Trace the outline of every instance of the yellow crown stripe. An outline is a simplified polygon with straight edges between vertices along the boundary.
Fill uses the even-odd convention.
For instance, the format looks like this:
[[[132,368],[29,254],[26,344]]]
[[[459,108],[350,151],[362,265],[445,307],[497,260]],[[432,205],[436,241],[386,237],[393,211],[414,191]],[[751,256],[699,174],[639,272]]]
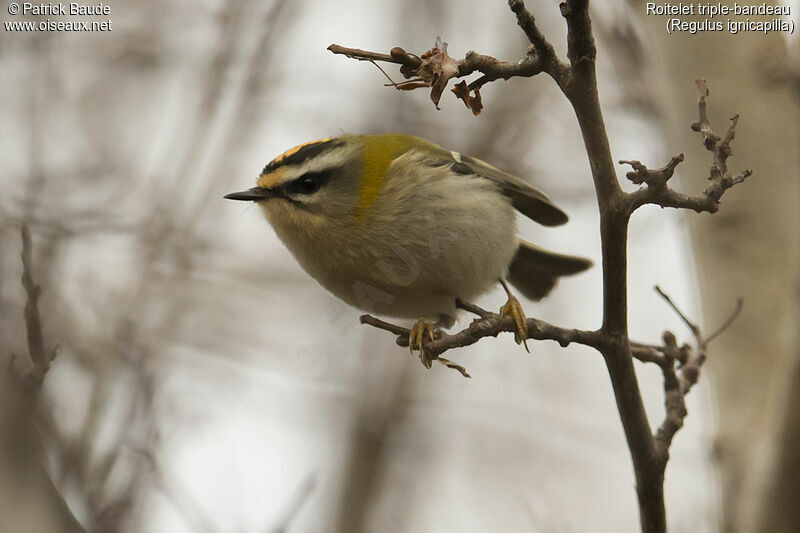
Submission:
[[[315,144],[323,143],[332,139],[330,138],[326,138],[324,139],[303,143],[288,150],[274,159],[273,163],[279,163],[290,156],[296,153],[301,149],[307,146]]]
[[[279,168],[271,172],[261,174],[257,180],[256,185],[262,188],[270,188],[282,182],[286,173],[286,170],[282,168]]]
[[[302,149],[309,146],[325,143],[333,139],[331,138],[326,138],[320,140],[312,141],[300,144],[288,150],[271,161],[264,170],[257,181],[257,187],[270,188],[281,183],[286,177],[286,170],[280,166],[286,159],[297,153]]]

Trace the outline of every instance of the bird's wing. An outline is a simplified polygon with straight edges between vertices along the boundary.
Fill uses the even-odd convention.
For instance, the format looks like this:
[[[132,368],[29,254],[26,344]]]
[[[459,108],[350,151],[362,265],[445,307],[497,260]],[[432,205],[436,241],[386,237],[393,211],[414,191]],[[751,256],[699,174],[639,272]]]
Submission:
[[[551,199],[543,192],[517,177],[502,171],[491,165],[478,159],[451,151],[452,163],[451,169],[456,173],[466,175],[477,175],[490,180],[498,184],[506,195],[510,197],[514,208],[531,219],[545,226],[555,226],[563,224],[568,221],[567,215],[553,203]]]

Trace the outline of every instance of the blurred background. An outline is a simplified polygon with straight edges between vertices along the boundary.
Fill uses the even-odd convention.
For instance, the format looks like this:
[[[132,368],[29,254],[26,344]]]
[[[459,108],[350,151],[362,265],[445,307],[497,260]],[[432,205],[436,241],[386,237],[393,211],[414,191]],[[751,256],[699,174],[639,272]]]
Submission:
[[[249,188],[267,161],[300,142],[347,133],[401,132],[419,135],[511,171],[544,189],[572,218],[567,226],[547,230],[520,219],[522,237],[561,252],[591,257],[599,267],[563,282],[544,303],[522,302],[528,314],[567,327],[595,329],[601,318],[598,218],[589,169],[573,113],[549,77],[490,83],[482,92],[485,110],[476,118],[447,91],[437,112],[424,91],[396,92],[374,66],[327,53],[330,43],[385,52],[395,45],[422,54],[440,34],[456,59],[471,49],[511,61],[523,57],[528,43],[504,0],[294,1],[146,0],[111,4],[110,32],[1,32],[0,37],[0,158],[0,247],[1,368],[10,370],[0,393],[0,531],[194,532],[331,532],[636,531],[638,512],[630,460],[602,358],[587,348],[536,342],[531,357],[506,334],[449,355],[472,373],[471,381],[439,365],[428,371],[388,334],[358,324],[359,312],[334,299],[301,270],[255,207],[221,199],[227,192]],[[720,213],[712,216],[647,207],[631,220],[629,269],[631,338],[655,343],[666,328],[688,342],[691,335],[651,289],[657,283],[709,332],[718,327],[743,295],[745,310],[733,327],[713,344],[706,374],[687,400],[690,414],[674,442],[665,482],[671,531],[797,531],[800,488],[800,355],[798,351],[798,201],[800,197],[800,38],[780,33],[666,34],[664,17],[645,16],[643,2],[599,0],[591,6],[599,52],[600,93],[615,159],[638,159],[656,168],[681,151],[688,157],[676,173],[675,186],[690,193],[702,190],[711,160],[688,125],[697,117],[694,78],[709,80],[711,125],[722,134],[731,115],[742,114],[731,169],[754,168],[754,177],[725,195]],[[17,394],[10,380],[30,366],[20,228],[31,229],[31,272],[41,288],[39,307],[45,347],[58,352],[38,394]],[[556,2],[529,0],[526,4],[563,58],[566,32]],[[661,372],[636,364],[652,424],[663,419]],[[497,290],[477,303],[494,310],[505,300]],[[4,10],[2,20],[39,20],[43,17],[12,17]]]

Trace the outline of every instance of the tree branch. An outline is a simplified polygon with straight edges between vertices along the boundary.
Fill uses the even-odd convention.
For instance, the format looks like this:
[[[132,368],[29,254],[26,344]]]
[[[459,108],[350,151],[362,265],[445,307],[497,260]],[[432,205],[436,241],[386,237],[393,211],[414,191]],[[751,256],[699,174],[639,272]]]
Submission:
[[[568,73],[568,67],[562,62],[558,58],[554,48],[537,26],[534,17],[527,9],[522,0],[509,0],[509,7],[516,16],[518,24],[528,38],[531,45],[528,51],[528,56],[537,58],[542,67],[542,70],[552,76],[560,84]]]
[[[374,62],[381,61],[401,65],[400,72],[407,81],[387,84],[399,90],[413,90],[419,88],[431,88],[431,99],[437,108],[442,93],[450,79],[465,77],[477,72],[483,75],[471,82],[458,84],[451,90],[476,116],[483,110],[479,90],[484,84],[500,79],[507,80],[513,77],[531,77],[543,72],[548,73],[561,85],[566,83],[569,67],[559,60],[553,47],[537,27],[533,16],[527,11],[522,0],[509,0],[509,6],[517,17],[518,23],[532,44],[525,57],[515,62],[508,62],[472,51],[467,52],[463,60],[455,60],[447,54],[447,44],[437,37],[433,48],[419,56],[406,52],[402,47],[395,47],[387,54],[332,44],[327,49],[333,53],[344,55],[352,59]]]
[[[680,317],[695,338],[695,348],[685,344],[678,346],[674,334],[666,330],[663,335],[664,346],[660,348],[664,357],[660,365],[664,375],[665,407],[665,417],[654,435],[656,453],[661,463],[661,468],[665,469],[669,456],[669,449],[675,434],[682,426],[687,413],[685,398],[699,378],[701,369],[707,357],[708,344],[727,329],[737,318],[743,306],[742,298],[738,299],[734,310],[729,317],[712,335],[705,339],[699,326],[688,318],[675,304],[669,296],[656,285],[655,290]],[[679,365],[677,371],[675,364]]]
[[[11,365],[12,372],[20,383],[33,389],[39,389],[52,361],[56,356],[58,346],[48,353],[45,348],[42,325],[38,305],[41,289],[34,279],[33,274],[32,246],[30,232],[27,225],[22,225],[20,230],[22,245],[21,258],[23,269],[21,282],[26,294],[24,313],[29,358],[33,364],[31,369],[25,372],[17,370],[14,365],[16,359],[12,354]]]
[[[714,213],[718,210],[721,198],[726,191],[735,185],[741,183],[752,174],[752,169],[747,169],[734,176],[728,171],[727,160],[732,154],[731,143],[734,138],[739,115],[732,116],[730,126],[722,138],[713,133],[707,115],[707,100],[709,93],[704,79],[697,79],[696,83],[698,92],[698,109],[699,119],[691,125],[691,130],[701,133],[703,145],[712,153],[712,163],[708,179],[710,183],[701,194],[693,196],[679,193],[669,188],[667,182],[672,176],[677,165],[684,160],[683,154],[675,155],[666,166],[656,170],[650,170],[639,161],[620,161],[619,164],[627,164],[633,166],[633,171],[627,173],[626,177],[635,184],[645,184],[645,187],[627,196],[627,211],[631,213],[643,205],[654,204],[663,207],[690,209],[699,213],[703,212]]]
[[[333,53],[344,55],[352,59],[368,61],[380,61],[398,64],[410,70],[415,70],[420,67],[421,62],[420,58],[414,54],[409,54],[399,47],[392,48],[389,55],[355,48],[349,48],[335,44],[331,44],[327,49]]]
[[[32,364],[18,365],[16,358],[12,353],[8,371],[8,386],[0,390],[0,463],[15,466],[12,470],[5,469],[3,474],[8,474],[9,479],[3,479],[4,489],[11,487],[20,491],[16,498],[25,502],[28,508],[20,510],[18,520],[12,519],[10,523],[23,524],[24,517],[33,512],[33,502],[40,506],[40,510],[46,510],[46,516],[39,524],[50,524],[48,531],[81,532],[85,531],[73,514],[46,468],[42,431],[51,426],[41,418],[39,408],[40,390],[44,379],[57,352],[57,348],[50,351],[46,350],[39,304],[41,289],[35,280],[34,273],[32,240],[28,226],[23,224],[20,229],[22,247],[20,256],[22,265],[21,285],[25,293],[24,317],[28,354]]]
[[[589,4],[588,0],[568,0],[560,4],[561,15],[566,19],[567,29],[568,58],[573,71],[586,68],[593,73],[597,54],[592,31],[588,8]]]
[[[387,55],[332,45],[329,49],[355,59],[392,62],[401,65],[401,72],[409,81],[393,85],[399,89],[431,88],[431,98],[436,106],[448,80],[480,72],[482,76],[468,84],[461,81],[452,91],[477,115],[482,108],[479,89],[488,82],[518,76],[529,77],[545,71],[554,79],[574,109],[581,131],[595,187],[599,210],[603,276],[603,321],[600,330],[587,331],[564,328],[531,318],[526,319],[530,339],[553,340],[564,346],[576,342],[596,348],[604,356],[634,468],[642,532],[666,532],[663,484],[670,443],[686,417],[684,398],[696,381],[705,358],[707,344],[696,325],[687,319],[664,293],[659,293],[684,320],[695,336],[697,347],[677,346],[673,333],[665,332],[660,346],[631,342],[628,335],[627,284],[627,233],[630,216],[637,208],[649,203],[704,212],[715,212],[725,191],[752,175],[749,169],[733,177],[726,167],[739,116],[733,117],[725,136],[716,136],[710,126],[706,110],[708,91],[703,80],[697,82],[699,119],[691,127],[702,135],[704,145],[712,154],[710,182],[701,195],[690,196],[672,191],[667,183],[684,157],[677,154],[662,168],[651,170],[639,161],[620,161],[633,167],[627,178],[643,187],[631,194],[623,192],[616,173],[598,95],[595,65],[597,53],[593,36],[587,0],[567,0],[559,5],[566,22],[569,66],[561,61],[521,0],[509,0],[509,6],[531,44],[524,58],[513,64],[473,52],[457,61],[447,55],[447,45],[437,38],[435,47],[418,57],[396,47]],[[463,367],[440,357],[446,350],[474,344],[482,338],[516,330],[513,320],[458,301],[457,306],[479,315],[467,328],[455,333],[436,332],[432,340],[423,339],[420,346],[426,353],[426,361],[438,360],[468,376]],[[654,435],[645,410],[633,364],[634,358],[644,362],[658,364],[663,370],[666,416]],[[360,321],[396,334],[398,344],[408,345],[409,330],[363,314]]]
[[[466,329],[453,333],[447,333],[441,330],[434,331],[434,341],[425,340],[423,346],[427,359],[443,361],[441,355],[448,350],[469,346],[486,337],[494,337],[503,332],[515,333],[516,327],[512,317],[486,311],[477,306],[458,300],[458,307],[477,314],[480,318],[474,319]],[[598,332],[564,328],[533,318],[527,318],[528,339],[539,340],[550,340],[558,342],[560,346],[565,347],[572,343],[576,343],[598,348],[604,345],[606,339]],[[366,314],[360,317],[360,322],[397,335],[397,345],[408,346],[410,329],[387,322]],[[465,374],[462,366],[451,366]],[[453,362],[445,359],[444,363],[448,366]]]

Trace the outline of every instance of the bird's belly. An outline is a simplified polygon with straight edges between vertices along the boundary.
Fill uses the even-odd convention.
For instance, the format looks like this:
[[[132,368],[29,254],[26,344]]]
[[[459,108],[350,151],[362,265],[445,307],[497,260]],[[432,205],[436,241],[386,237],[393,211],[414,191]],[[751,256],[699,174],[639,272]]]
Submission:
[[[330,292],[358,309],[387,316],[437,318],[441,315],[452,315],[456,297],[469,301],[484,293],[504,275],[511,260],[516,242],[512,240],[502,249],[475,249],[469,254],[459,247],[441,243],[430,250],[383,243],[375,245],[365,245],[356,256],[346,258],[331,254],[326,257],[327,268],[318,268],[319,261],[307,262],[300,260],[302,266]]]
[[[358,309],[387,316],[437,318],[441,315],[452,315],[455,308],[454,302],[457,297],[469,301],[484,293],[505,275],[517,247],[514,214],[509,207],[506,211],[479,221],[448,218],[452,223],[418,224],[412,222],[398,223],[385,232],[373,231],[369,238],[332,246],[329,238],[326,246],[312,247],[316,257],[306,257],[296,254],[303,268],[336,296]]]

